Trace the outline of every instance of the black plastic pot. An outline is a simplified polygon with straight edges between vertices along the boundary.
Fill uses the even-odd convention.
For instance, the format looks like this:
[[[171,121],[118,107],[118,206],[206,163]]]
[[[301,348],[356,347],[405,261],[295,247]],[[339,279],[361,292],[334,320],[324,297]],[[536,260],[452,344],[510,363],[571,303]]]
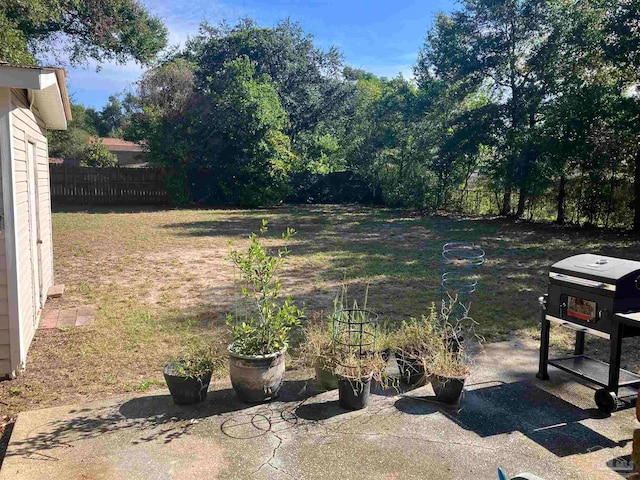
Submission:
[[[451,404],[457,404],[461,397],[466,379],[466,377],[445,377],[437,375],[432,375],[431,379],[431,383],[436,396],[436,400],[442,403]]]
[[[211,372],[206,372],[202,374],[190,377],[175,374],[171,363],[164,366],[164,377],[175,404],[192,404],[199,403],[205,400],[206,398],[211,378]]]
[[[426,378],[423,360],[416,356],[406,354],[400,351],[396,351],[395,356],[399,371],[401,381],[410,385],[415,385],[419,384],[422,385],[426,383]]]
[[[339,401],[341,406],[346,409],[353,410],[357,410],[365,408],[369,403],[371,387],[372,376],[368,376],[360,379],[338,377]]]
[[[315,381],[317,386],[325,390],[334,390],[338,388],[338,379],[334,373],[334,372],[319,365],[315,365]]]

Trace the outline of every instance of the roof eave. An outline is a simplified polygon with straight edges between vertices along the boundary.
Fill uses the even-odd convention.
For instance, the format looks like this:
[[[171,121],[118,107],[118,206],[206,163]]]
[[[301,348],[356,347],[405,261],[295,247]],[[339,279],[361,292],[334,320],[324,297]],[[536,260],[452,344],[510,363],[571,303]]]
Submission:
[[[73,119],[71,110],[70,99],[68,93],[66,82],[66,71],[62,68],[56,68],[55,72],[56,74],[57,81],[60,91],[62,101],[67,122],[72,121]]]
[[[66,75],[64,69],[48,67],[44,68],[6,65],[0,63],[0,87],[25,89],[29,91],[30,96],[47,128],[53,130],[66,130],[69,122],[72,118],[71,107],[66,84]]]

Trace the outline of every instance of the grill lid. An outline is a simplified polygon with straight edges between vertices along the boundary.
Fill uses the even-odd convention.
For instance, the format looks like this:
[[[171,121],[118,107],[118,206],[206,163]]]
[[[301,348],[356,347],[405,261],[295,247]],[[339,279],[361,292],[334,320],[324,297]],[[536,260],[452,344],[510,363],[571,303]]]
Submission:
[[[633,274],[640,275],[640,262],[612,257],[590,254],[581,254],[566,258],[552,265],[549,271],[602,282],[615,284],[620,280],[625,277]]]

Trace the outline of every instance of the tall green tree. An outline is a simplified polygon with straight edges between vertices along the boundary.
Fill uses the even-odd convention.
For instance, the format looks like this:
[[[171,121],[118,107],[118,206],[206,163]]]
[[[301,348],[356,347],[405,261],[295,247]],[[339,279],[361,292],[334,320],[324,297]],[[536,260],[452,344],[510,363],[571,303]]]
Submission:
[[[550,2],[543,0],[463,0],[460,9],[450,14],[439,14],[420,54],[416,72],[419,80],[431,76],[451,84],[466,82],[478,88],[490,89],[492,101],[501,108],[494,110],[504,128],[499,147],[500,155],[495,157],[494,182],[503,189],[502,214],[511,212],[511,192],[519,189],[517,216],[523,213],[527,195],[536,177],[535,164],[539,158],[535,148],[535,130],[540,120],[539,111],[549,92],[550,82],[545,67],[554,56],[554,33],[549,24]]]
[[[290,140],[284,132],[288,122],[287,113],[280,103],[276,88],[268,75],[257,73],[256,65],[247,56],[241,56],[226,63],[217,75],[196,82],[195,64],[183,59],[176,59],[149,72],[140,83],[140,98],[142,109],[137,115],[137,120],[146,129],[151,162],[168,167],[175,195],[187,192],[182,201],[198,200],[213,203],[237,204],[249,206],[278,203],[286,193],[288,174],[291,170],[295,158],[290,149]]]
[[[330,48],[325,51],[315,46],[311,35],[305,34],[300,25],[286,19],[272,28],[260,27],[251,20],[247,19],[232,27],[223,24],[217,27],[204,24],[201,33],[190,42],[184,55],[198,63],[198,81],[206,83],[208,77],[223,73],[226,63],[246,55],[255,66],[257,75],[268,75],[277,91],[281,103],[290,118],[285,132],[294,142],[302,132],[314,132],[319,125],[343,120],[345,101],[353,92],[351,85],[342,78],[342,57],[336,48]]]
[[[122,127],[125,120],[125,115],[122,103],[120,99],[117,95],[111,95],[104,106],[92,119],[94,122],[94,127],[99,137],[111,137],[122,138],[123,134],[123,130]]]
[[[4,0],[0,5],[0,60],[12,63],[33,64],[42,56],[65,57],[73,64],[81,64],[93,59],[98,62],[111,61],[122,63],[132,60],[147,65],[167,43],[167,30],[160,19],[150,14],[138,0]]]
[[[49,141],[49,154],[51,157],[60,158],[78,163],[83,159],[85,149],[89,142],[91,136],[90,132],[86,130],[85,120],[86,110],[84,106],[74,103],[71,104],[72,120],[69,122],[66,130],[51,131],[47,132]]]
[[[640,0],[600,0],[604,3],[605,11],[603,26],[604,33],[602,37],[604,41],[603,47],[605,58],[610,61],[616,73],[624,84],[625,96],[628,100],[627,104],[629,116],[627,125],[632,125],[631,140],[633,144],[634,166],[634,212],[633,227],[635,231],[640,233],[640,132],[637,126],[640,122],[640,48]]]
[[[195,111],[198,119],[195,130],[200,138],[207,139],[207,143],[198,143],[196,152],[206,168],[216,172],[218,180],[211,194],[214,201],[236,203],[247,206],[257,206],[261,204],[272,204],[281,201],[286,193],[288,174],[292,169],[293,157],[288,136],[284,133],[288,122],[288,116],[279,99],[276,87],[267,74],[259,74],[255,63],[244,55],[225,63],[224,68],[219,75],[211,77],[203,92],[203,101]]]
[[[123,102],[123,135],[146,140],[152,161],[169,166],[187,188],[189,198],[199,198],[213,203],[257,204],[260,197],[267,204],[283,199],[289,173],[295,171],[329,172],[344,169],[346,165],[343,138],[354,108],[355,86],[342,75],[342,61],[336,49],[322,50],[314,45],[312,37],[304,33],[298,25],[286,20],[271,28],[262,28],[247,19],[234,27],[202,25],[199,35],[193,38],[182,51],[175,52],[160,66],[151,70],[140,84],[138,105],[130,108]]]
[[[427,168],[424,156],[418,147],[419,131],[419,121],[424,112],[425,105],[415,84],[401,76],[391,79],[379,78],[366,72],[349,69],[346,73],[346,77],[355,81],[358,92],[356,110],[350,121],[350,125],[346,131],[345,144],[349,166],[371,180],[372,184],[381,185],[383,198],[392,205],[414,206],[422,208],[432,203],[432,171]]]

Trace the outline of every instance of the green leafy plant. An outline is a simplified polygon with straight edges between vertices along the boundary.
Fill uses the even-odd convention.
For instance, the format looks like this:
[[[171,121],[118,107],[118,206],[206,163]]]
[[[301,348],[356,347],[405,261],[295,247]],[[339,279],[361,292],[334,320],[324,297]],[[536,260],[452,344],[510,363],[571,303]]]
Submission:
[[[300,320],[303,316],[303,311],[296,306],[291,297],[281,298],[282,285],[276,274],[288,252],[286,246],[278,249],[274,252],[269,250],[261,243],[267,231],[267,221],[263,219],[259,234],[253,233],[249,236],[249,247],[243,252],[231,250],[230,259],[238,270],[245,285],[240,292],[250,305],[243,314],[236,313],[235,319],[230,313],[227,317],[227,324],[231,327],[232,349],[235,353],[246,355],[264,355],[278,352],[287,348],[291,329],[300,325]],[[283,240],[288,241],[296,232],[289,228],[282,235]]]
[[[225,359],[215,347],[211,346],[190,346],[179,356],[170,360],[168,363],[171,374],[177,376],[194,377],[207,372],[214,372],[221,368],[225,363]]]
[[[113,153],[108,150],[101,140],[97,140],[90,143],[84,148],[81,162],[81,166],[98,167],[115,167],[118,163],[117,158]]]

